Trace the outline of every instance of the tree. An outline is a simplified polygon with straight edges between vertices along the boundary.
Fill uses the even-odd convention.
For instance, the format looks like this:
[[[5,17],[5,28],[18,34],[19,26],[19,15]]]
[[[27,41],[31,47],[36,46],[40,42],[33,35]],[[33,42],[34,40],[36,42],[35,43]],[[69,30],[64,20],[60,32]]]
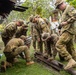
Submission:
[[[68,0],[66,1],[70,3],[70,5],[71,5],[75,7],[76,9],[76,0]]]
[[[52,2],[52,0],[27,0],[23,3],[25,4],[22,4],[22,6],[29,7],[29,9],[28,9],[24,12],[22,12],[12,11],[7,19],[7,23],[11,22],[11,21],[20,19],[27,20],[28,20],[29,16],[38,14],[42,16],[40,17],[44,17],[48,18],[50,16],[52,9],[53,11],[52,5],[53,7]]]

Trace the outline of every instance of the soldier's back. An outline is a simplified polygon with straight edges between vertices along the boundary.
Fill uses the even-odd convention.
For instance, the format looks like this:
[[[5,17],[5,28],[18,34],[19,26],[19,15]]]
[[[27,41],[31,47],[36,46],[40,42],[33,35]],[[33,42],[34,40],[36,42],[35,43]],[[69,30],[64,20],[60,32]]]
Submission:
[[[4,50],[4,52],[10,52],[15,48],[20,47],[18,46],[24,45],[23,39],[22,41],[20,38],[12,38],[7,44]]]

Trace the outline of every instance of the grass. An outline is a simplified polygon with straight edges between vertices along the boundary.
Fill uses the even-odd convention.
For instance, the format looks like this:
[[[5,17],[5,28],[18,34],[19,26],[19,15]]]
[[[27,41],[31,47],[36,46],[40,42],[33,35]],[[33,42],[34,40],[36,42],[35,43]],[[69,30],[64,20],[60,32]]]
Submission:
[[[41,64],[39,64],[35,62],[35,64],[28,66],[26,66],[26,64],[25,60],[24,60],[20,58],[19,57],[19,62],[15,63],[12,67],[7,69],[5,73],[0,73],[0,75],[71,75],[69,74],[64,71],[62,71],[59,73],[55,71],[51,68],[50,70],[45,67]],[[32,45],[31,48],[31,57],[34,58],[33,53],[34,55],[34,51]],[[0,47],[3,49],[3,44],[1,40],[1,37],[0,39]],[[5,57],[4,54],[0,60],[0,62],[3,60],[5,60]],[[0,53],[2,53],[2,51],[4,50],[0,50]],[[58,60],[59,60],[58,56],[57,59]],[[75,46],[76,48],[76,45]],[[65,63],[65,62],[64,61],[64,63]]]
[[[51,70],[51,72],[44,67],[44,66],[39,64],[35,62],[35,64],[28,66],[26,66],[26,64],[25,60],[21,59],[22,58],[19,58],[19,62],[14,64],[13,67],[7,69],[5,73],[0,73],[0,75],[55,75],[56,73],[55,74],[53,70],[53,73]],[[4,50],[1,50],[0,49],[0,54],[3,54],[3,55],[0,60],[0,62],[3,60],[5,60],[5,56],[4,55],[2,51]],[[31,47],[31,55],[32,59],[33,57],[34,52],[33,47]],[[0,47],[3,49],[3,44],[1,38],[0,39]],[[58,73],[58,75],[59,75],[59,74]]]

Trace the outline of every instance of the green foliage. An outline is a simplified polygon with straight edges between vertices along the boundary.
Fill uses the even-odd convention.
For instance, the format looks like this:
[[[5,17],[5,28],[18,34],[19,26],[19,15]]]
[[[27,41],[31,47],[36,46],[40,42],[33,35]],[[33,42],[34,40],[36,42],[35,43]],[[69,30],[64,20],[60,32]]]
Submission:
[[[68,0],[66,1],[70,3],[70,5],[71,5],[75,7],[76,9],[76,0]]]
[[[0,27],[0,33],[3,31],[4,27],[5,26],[1,24]]]
[[[25,15],[23,16],[27,15],[26,16],[28,19],[30,15],[33,14],[33,15],[38,14],[42,16],[43,18],[43,16],[48,18],[52,9],[50,5],[50,2],[53,0],[31,0],[33,1],[29,0],[25,0],[27,1],[22,5],[25,6],[29,7],[29,8],[26,12],[25,10]],[[48,14],[48,15],[47,16],[47,14]]]
[[[24,2],[25,3],[21,5],[25,7],[30,7],[24,12],[22,12],[12,11],[9,16],[7,20],[5,21],[8,22],[4,24],[7,24],[12,21],[20,19],[23,19],[25,22],[25,20],[28,21],[29,17],[32,15],[36,15],[37,14],[41,16],[42,17],[46,17],[47,19],[50,15],[50,12],[53,10],[51,6],[50,7],[50,2],[53,0],[27,0]]]
[[[41,15],[42,9],[39,5],[37,9],[36,8],[36,13],[40,15]]]

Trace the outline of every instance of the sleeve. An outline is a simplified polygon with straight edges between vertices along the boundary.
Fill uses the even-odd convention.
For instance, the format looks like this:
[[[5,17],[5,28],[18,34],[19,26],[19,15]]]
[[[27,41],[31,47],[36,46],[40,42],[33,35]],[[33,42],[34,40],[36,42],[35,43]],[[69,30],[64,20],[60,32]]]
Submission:
[[[44,21],[40,21],[39,24],[41,28],[42,29],[46,27],[46,23]]]
[[[19,46],[23,46],[24,45],[24,41],[20,39],[19,42]]]
[[[15,37],[18,37],[16,38],[20,37],[21,33],[22,27],[21,27],[17,29],[15,35]]]
[[[76,21],[76,11],[73,7],[69,9],[71,10],[68,11],[68,16],[70,17],[67,21],[68,23],[72,23],[72,22]]]

